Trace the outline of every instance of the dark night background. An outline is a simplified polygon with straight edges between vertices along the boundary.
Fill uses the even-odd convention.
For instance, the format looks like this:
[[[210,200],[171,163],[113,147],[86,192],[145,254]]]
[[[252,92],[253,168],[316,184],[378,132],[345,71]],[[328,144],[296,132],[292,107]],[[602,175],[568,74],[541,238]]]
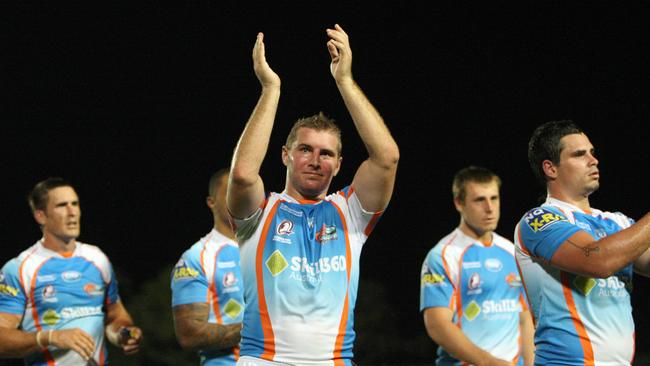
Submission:
[[[294,119],[323,111],[338,121],[343,131],[343,169],[330,188],[334,190],[348,184],[366,153],[329,73],[325,29],[339,22],[351,38],[354,77],[384,118],[402,151],[393,200],[363,251],[360,294],[356,314],[358,337],[355,353],[360,364],[433,364],[435,345],[427,339],[419,309],[419,269],[428,250],[459,223],[450,197],[453,172],[472,163],[490,168],[503,178],[501,223],[498,232],[511,239],[516,221],[541,195],[526,160],[527,141],[535,126],[551,119],[572,119],[586,130],[600,157],[601,189],[591,197],[592,207],[622,212],[637,220],[648,211],[649,77],[650,28],[646,6],[611,2],[586,2],[582,5],[535,1],[482,4],[382,4],[378,2],[269,2],[265,3],[201,1],[164,5],[154,1],[78,5],[13,1],[0,6],[0,109],[0,160],[3,174],[0,221],[2,264],[35,242],[40,236],[24,196],[36,182],[50,176],[63,176],[77,186],[83,212],[81,241],[99,245],[113,261],[126,307],[135,310],[146,286],[174,263],[183,251],[211,229],[211,216],[204,203],[208,178],[214,170],[229,165],[231,153],[261,90],[252,70],[251,52],[257,31],[264,31],[268,62],[282,79],[282,95],[267,157],[261,171],[267,190],[282,191],[285,173],[279,150]],[[638,365],[649,364],[650,320],[644,310],[650,279],[637,277],[633,293]],[[158,324],[171,324],[171,320],[159,315]]]

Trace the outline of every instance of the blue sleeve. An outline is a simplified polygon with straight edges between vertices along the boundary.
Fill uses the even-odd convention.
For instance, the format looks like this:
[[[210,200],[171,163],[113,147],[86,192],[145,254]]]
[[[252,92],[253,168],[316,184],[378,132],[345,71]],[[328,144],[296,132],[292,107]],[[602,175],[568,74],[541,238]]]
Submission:
[[[192,248],[184,253],[173,269],[171,276],[172,306],[174,306],[191,303],[206,303],[208,300],[207,296],[208,292],[208,282],[200,262],[200,251],[196,250]]]
[[[560,212],[544,207],[538,207],[526,213],[519,223],[519,228],[520,242],[533,256],[542,258],[549,262],[563,242],[576,232],[582,229],[569,222],[565,216]]]
[[[5,313],[18,314],[22,315],[25,309],[27,300],[20,284],[18,269],[18,263],[16,259],[13,259],[6,264],[0,271],[0,312]]]
[[[112,265],[109,264],[110,276],[110,280],[107,285],[106,298],[106,304],[112,304],[116,302],[120,299],[119,296],[118,286],[115,274]]]
[[[444,267],[441,254],[432,249],[427,256],[422,266],[420,288],[420,312],[429,307],[445,307],[449,308],[454,288],[450,278]]]

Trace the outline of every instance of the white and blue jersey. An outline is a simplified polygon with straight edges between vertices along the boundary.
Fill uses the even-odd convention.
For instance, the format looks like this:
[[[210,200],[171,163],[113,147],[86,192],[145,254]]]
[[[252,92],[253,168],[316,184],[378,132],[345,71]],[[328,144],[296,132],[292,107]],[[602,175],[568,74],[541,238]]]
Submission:
[[[453,314],[452,320],[472,343],[498,358],[512,361],[514,365],[523,365],[521,354],[521,342],[520,313],[528,308],[521,281],[514,257],[514,244],[493,232],[492,243],[483,243],[466,235],[458,228],[437,243],[429,252],[422,266],[421,275],[420,312],[432,307],[449,308]],[[438,347],[436,365],[454,366],[467,365],[454,357],[442,347]]]
[[[78,242],[74,251],[68,255],[63,255],[44,247],[41,240],[4,265],[0,274],[0,312],[22,316],[19,329],[28,332],[80,328],[94,338],[96,348],[92,356],[97,365],[105,365],[107,353],[105,334],[105,319],[104,306],[115,303],[119,300],[117,285],[112,267],[107,257],[98,247]],[[25,357],[25,364],[30,365],[65,366],[87,364],[80,355],[73,351],[60,349],[50,346]]]
[[[250,218],[236,221],[238,241],[240,245],[246,304],[242,333],[241,354],[266,360],[305,365],[352,365],[354,335],[353,314],[359,278],[359,260],[362,247],[380,215],[363,210],[353,187],[347,187],[341,191],[327,196],[324,200],[299,202],[285,193],[271,193],[260,208]]]
[[[635,335],[630,296],[633,272],[632,263],[609,278],[601,279],[585,277],[561,270],[549,264],[557,249],[572,235],[581,230],[588,233],[596,240],[613,234],[630,226],[634,221],[619,213],[604,212],[594,209],[587,212],[567,203],[549,197],[543,205],[527,212],[519,222],[515,230],[516,256],[536,324],[535,340],[536,350],[535,365],[573,365],[618,366],[631,364],[634,352]]]
[[[182,254],[171,274],[172,307],[185,304],[196,303],[207,303],[210,309],[208,323],[217,324],[230,324],[242,322],[244,305],[243,296],[243,283],[241,275],[239,250],[237,243],[214,229]],[[208,366],[234,366],[239,352],[238,346],[227,350],[199,350],[201,365]]]

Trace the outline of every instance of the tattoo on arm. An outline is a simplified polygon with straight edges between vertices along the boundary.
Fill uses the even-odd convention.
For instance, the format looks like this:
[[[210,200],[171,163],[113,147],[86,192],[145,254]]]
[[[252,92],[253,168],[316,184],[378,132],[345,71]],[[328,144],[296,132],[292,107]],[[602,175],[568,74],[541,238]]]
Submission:
[[[241,323],[224,325],[220,324],[208,323],[209,311],[209,305],[206,303],[194,303],[175,306],[173,310],[176,335],[183,348],[190,349],[227,349],[235,346],[239,343],[240,337]]]
[[[593,252],[598,252],[600,251],[600,247],[596,246],[598,245],[596,244],[592,247],[583,247],[575,243],[568,239],[567,238],[567,242],[573,246],[579,249],[584,252],[585,257],[589,257],[592,251]]]

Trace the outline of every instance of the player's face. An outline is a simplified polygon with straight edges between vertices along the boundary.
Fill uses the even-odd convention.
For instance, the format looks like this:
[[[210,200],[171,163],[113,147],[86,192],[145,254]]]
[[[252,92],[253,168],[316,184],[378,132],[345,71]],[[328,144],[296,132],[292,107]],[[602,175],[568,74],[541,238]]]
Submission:
[[[466,182],[465,187],[466,195],[464,201],[455,200],[456,207],[462,217],[464,223],[480,236],[487,232],[491,232],[496,229],[500,216],[500,199],[498,183],[494,180],[488,183]]]
[[[52,236],[67,243],[76,238],[80,235],[80,222],[81,212],[78,197],[73,188],[68,186],[53,188],[48,193],[48,201],[45,210],[36,210],[35,215],[37,221],[43,227],[44,236]]]
[[[228,184],[228,175],[226,174],[220,178],[219,182],[219,186],[215,193],[215,197],[211,197],[214,203],[211,207],[215,213],[223,222],[228,223],[228,212],[226,204],[226,196]]]
[[[329,131],[304,128],[298,129],[295,141],[291,147],[283,147],[283,163],[287,166],[287,188],[289,192],[295,191],[305,198],[315,199],[324,197],[333,178],[339,171],[341,160],[337,149],[339,142],[337,135]]]
[[[560,154],[560,163],[556,167],[556,180],[559,186],[573,194],[577,194],[586,196],[596,191],[599,187],[599,178],[598,161],[594,154],[594,148],[585,134],[572,134],[563,137],[560,141],[563,147]]]

